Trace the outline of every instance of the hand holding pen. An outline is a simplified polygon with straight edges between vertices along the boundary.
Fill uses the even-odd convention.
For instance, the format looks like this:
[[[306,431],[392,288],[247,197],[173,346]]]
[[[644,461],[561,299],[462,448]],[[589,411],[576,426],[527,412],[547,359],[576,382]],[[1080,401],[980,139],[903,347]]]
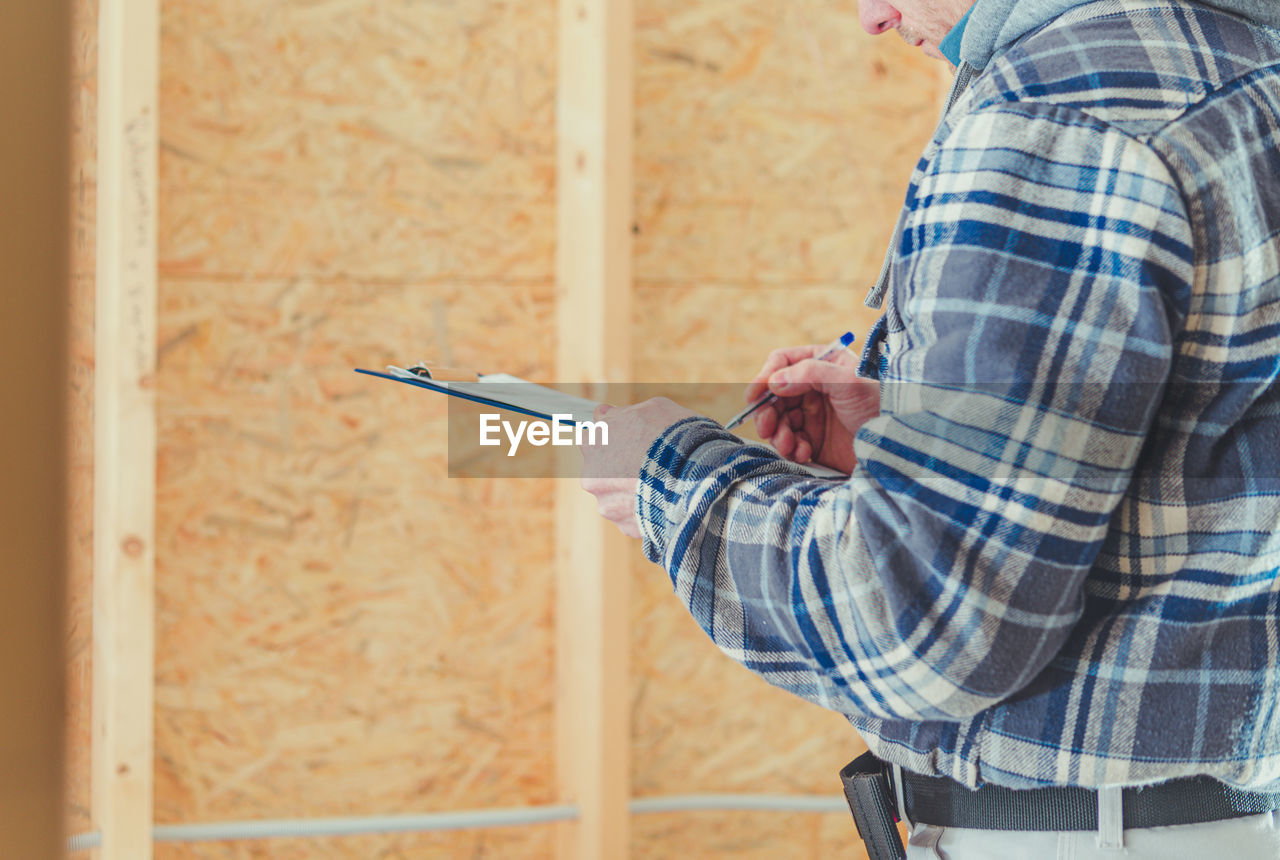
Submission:
[[[857,377],[856,359],[845,351],[852,334],[825,347],[801,346],[780,349],[773,351],[745,393],[751,404],[744,412],[755,415],[756,429],[761,439],[771,444],[782,456],[802,464],[816,462],[847,474],[854,468],[853,438],[861,425],[879,413],[879,383]]]
[[[770,391],[756,400],[732,418],[724,425],[726,429],[732,430],[739,425],[748,417],[762,407],[777,400],[777,395]],[[852,332],[847,332],[821,350],[819,354],[812,356],[813,360],[828,360],[851,345],[855,338]]]

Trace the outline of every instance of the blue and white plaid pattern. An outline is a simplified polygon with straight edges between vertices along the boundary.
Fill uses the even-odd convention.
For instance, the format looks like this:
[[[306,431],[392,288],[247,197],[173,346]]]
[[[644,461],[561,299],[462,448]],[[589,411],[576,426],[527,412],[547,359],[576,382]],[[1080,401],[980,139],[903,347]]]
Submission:
[[[886,312],[881,416],[865,424],[854,443],[859,465],[847,481],[820,480],[700,418],[680,422],[658,438],[643,469],[637,504],[647,557],[668,569],[679,597],[722,650],[772,683],[851,718],[876,753],[915,772],[947,775],[968,785],[1135,784],[1204,773],[1241,786],[1280,787],[1280,34],[1183,3],[1105,0],[1073,10],[996,58],[952,110],[914,171]]]

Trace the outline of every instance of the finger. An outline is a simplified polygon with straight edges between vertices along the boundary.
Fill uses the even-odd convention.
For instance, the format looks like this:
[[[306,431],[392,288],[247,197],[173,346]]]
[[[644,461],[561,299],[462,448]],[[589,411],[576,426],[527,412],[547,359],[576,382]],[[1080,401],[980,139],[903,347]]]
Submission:
[[[755,401],[768,390],[767,380],[776,371],[811,357],[823,347],[815,345],[804,345],[775,349],[770,353],[761,369],[756,376],[748,385],[744,394],[747,402]]]
[[[795,462],[802,464],[808,463],[812,458],[812,443],[804,432],[796,433],[796,444],[793,458]]]
[[[823,391],[833,387],[854,384],[859,380],[854,366],[823,360],[808,359],[776,372],[769,378],[769,390],[781,397],[798,397],[811,390]]]
[[[821,393],[817,391],[809,391],[803,396],[801,410],[805,417],[805,421],[812,421],[816,422],[824,418],[823,414],[825,401]]]
[[[827,430],[826,423],[828,412],[828,398],[818,391],[809,391],[803,398],[801,408],[805,418],[804,427],[810,446],[810,458],[816,458],[823,451],[826,439]]]
[[[756,375],[758,376],[748,383],[744,390],[744,403],[751,403],[757,400],[766,393],[768,375]]]
[[[598,420],[614,408],[612,405],[605,403],[599,403],[593,411],[593,420]]]
[[[774,373],[767,381],[769,391],[780,397],[794,397],[802,395],[811,388],[808,380],[800,370],[804,365],[803,363],[794,367],[785,368]]]
[[[787,413],[787,424],[794,430],[799,430],[803,428],[806,420],[805,412],[800,409],[794,408]]]
[[[798,401],[791,399],[779,399],[758,411],[762,412],[768,409],[772,414],[772,420],[766,425],[767,433],[760,431],[761,438],[772,443],[772,438],[781,428],[790,426],[791,414],[798,405]]]
[[[794,435],[787,424],[783,422],[776,433],[770,441],[776,450],[784,457],[789,459],[794,451],[795,443]]]
[[[757,433],[761,439],[768,439],[772,437],[778,428],[779,420],[779,414],[775,405],[771,404],[760,408],[755,414],[755,424]]]

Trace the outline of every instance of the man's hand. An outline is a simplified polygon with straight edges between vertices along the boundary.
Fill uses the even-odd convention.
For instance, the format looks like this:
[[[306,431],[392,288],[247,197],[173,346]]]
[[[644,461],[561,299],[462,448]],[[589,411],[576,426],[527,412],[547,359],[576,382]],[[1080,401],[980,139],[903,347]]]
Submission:
[[[584,459],[581,483],[583,489],[595,496],[600,514],[612,522],[627,536],[640,538],[640,531],[635,516],[635,500],[641,468],[648,450],[662,431],[683,418],[697,416],[694,412],[666,398],[655,398],[635,405],[621,408],[602,404],[594,412],[594,419],[608,424],[608,445],[584,445],[581,449]]]
[[[862,424],[879,414],[879,386],[877,382],[857,377],[856,359],[847,349],[828,360],[819,361],[812,358],[823,346],[810,345],[775,349],[744,393],[748,403],[756,400],[768,390],[779,396],[777,400],[758,409],[753,418],[760,438],[772,444],[782,456],[801,464],[815,462],[847,474],[852,472],[856,461],[853,449],[853,439]]]

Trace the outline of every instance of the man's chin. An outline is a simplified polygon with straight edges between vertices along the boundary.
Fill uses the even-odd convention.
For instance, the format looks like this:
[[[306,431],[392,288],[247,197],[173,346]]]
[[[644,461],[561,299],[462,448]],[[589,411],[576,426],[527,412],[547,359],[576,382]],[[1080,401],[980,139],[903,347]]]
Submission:
[[[933,59],[940,60],[950,63],[950,61],[941,53],[936,44],[926,41],[919,46],[921,51],[927,56]]]

